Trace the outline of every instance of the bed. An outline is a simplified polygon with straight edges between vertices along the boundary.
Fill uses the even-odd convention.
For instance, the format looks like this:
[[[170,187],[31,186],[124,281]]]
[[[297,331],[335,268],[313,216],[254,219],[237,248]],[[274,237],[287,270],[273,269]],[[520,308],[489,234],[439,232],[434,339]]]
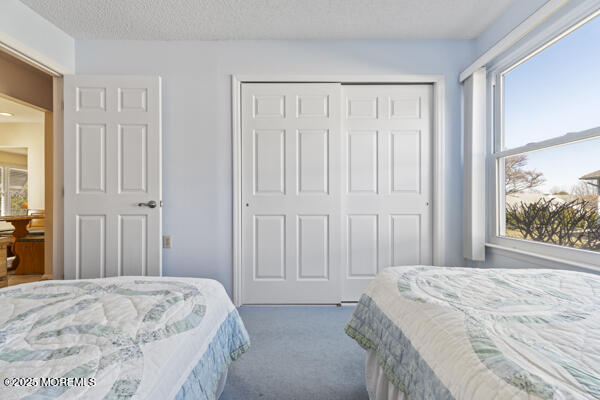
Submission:
[[[367,390],[371,400],[446,399],[600,399],[600,276],[579,272],[532,269],[485,269],[415,266],[388,268],[380,273],[362,296],[346,328],[346,333],[357,341],[366,351],[366,374]]]
[[[242,321],[221,284],[215,281],[206,279],[155,277],[120,277],[75,281],[48,281],[25,284],[0,290],[0,399],[130,399],[217,399],[223,388],[229,364],[247,350],[250,342]]]

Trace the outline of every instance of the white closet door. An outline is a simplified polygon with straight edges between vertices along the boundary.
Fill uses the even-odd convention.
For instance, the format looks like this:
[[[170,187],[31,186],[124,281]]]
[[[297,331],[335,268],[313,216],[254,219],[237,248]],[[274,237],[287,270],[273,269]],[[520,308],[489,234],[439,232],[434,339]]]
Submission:
[[[342,227],[343,301],[356,301],[378,272],[388,266],[432,264],[432,141],[431,137],[432,115],[432,85],[343,85],[343,126],[342,130],[343,162],[342,180],[344,187]]]
[[[242,85],[242,272],[242,303],[339,303],[341,298],[340,251],[340,148],[340,84],[315,84],[259,83]]]
[[[74,76],[65,76],[64,87],[64,166],[65,172],[64,195],[65,263],[65,279],[95,278],[125,275],[161,275],[161,102],[159,77],[121,76]]]

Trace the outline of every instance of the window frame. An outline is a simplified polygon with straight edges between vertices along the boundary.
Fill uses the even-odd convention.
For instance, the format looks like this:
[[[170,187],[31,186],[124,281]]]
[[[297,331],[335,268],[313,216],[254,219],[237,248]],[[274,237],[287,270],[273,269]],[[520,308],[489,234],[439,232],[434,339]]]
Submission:
[[[503,149],[504,133],[504,75],[560,40],[594,18],[600,18],[600,4],[595,0],[591,6],[578,8],[534,31],[532,37],[517,45],[492,63],[488,69],[487,151],[487,181],[486,185],[487,223],[487,234],[486,247],[512,251],[519,254],[600,271],[600,252],[563,246],[517,238],[512,238],[499,235],[505,228],[504,212],[505,204],[504,169],[502,161],[507,156],[560,146],[600,137],[600,127],[540,141],[509,149]]]

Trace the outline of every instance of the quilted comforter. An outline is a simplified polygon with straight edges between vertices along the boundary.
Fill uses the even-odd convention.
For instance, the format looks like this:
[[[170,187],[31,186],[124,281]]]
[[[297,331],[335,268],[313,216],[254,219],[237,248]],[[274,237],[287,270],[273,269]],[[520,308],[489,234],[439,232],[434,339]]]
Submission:
[[[89,280],[36,282],[0,290],[0,399],[26,399],[129,399],[214,399],[219,380],[231,362],[241,355],[249,346],[248,335],[238,314],[222,286],[214,280],[183,278],[121,277]]]
[[[361,298],[346,328],[346,333],[365,348],[374,350],[387,379],[412,399],[600,399],[600,276],[570,271],[530,269],[481,269],[416,266],[388,268],[380,273]]]

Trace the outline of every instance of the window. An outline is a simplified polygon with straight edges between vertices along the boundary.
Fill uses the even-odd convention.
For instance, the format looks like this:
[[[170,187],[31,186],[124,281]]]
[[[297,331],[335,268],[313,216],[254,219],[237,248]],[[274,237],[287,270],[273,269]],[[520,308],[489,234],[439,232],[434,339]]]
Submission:
[[[587,261],[600,255],[600,72],[600,18],[592,18],[542,50],[497,73],[495,77],[495,98],[496,108],[494,154],[496,176],[495,236],[496,240],[509,240],[513,247],[524,247],[531,251],[553,252],[561,255],[588,252]]]
[[[0,166],[0,179],[2,215],[13,215],[26,214],[28,206],[28,175],[26,169],[17,168],[5,166]]]
[[[10,207],[10,213],[14,215],[27,210],[28,206],[28,179],[27,170],[15,168],[7,168],[8,186],[8,203]]]

